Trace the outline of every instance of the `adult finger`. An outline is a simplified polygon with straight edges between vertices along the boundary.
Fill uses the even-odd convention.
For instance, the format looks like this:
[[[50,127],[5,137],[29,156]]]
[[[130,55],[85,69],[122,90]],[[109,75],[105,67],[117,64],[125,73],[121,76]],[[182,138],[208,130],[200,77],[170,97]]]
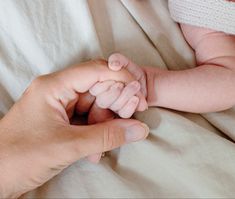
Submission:
[[[79,94],[79,98],[76,105],[76,113],[80,115],[81,115],[88,112],[90,108],[95,100],[95,97],[90,94],[89,92],[87,92]]]
[[[67,68],[64,70],[47,75],[40,78],[48,81],[53,79],[55,81],[51,81],[52,86],[50,86],[50,95],[52,95],[53,99],[62,104],[65,108],[69,102],[73,98],[70,96],[74,96],[78,93],[85,93],[93,86],[98,82],[102,82],[112,80],[112,81],[123,82],[125,85],[133,81],[134,81],[134,77],[125,69],[116,72],[111,70],[107,67],[107,62],[103,61],[92,61],[84,63],[71,67]],[[141,104],[142,100],[138,103]]]
[[[87,92],[88,90],[98,82],[101,82],[109,80],[117,81],[122,82],[127,84],[128,83],[134,80],[134,78],[128,71],[124,69],[116,72],[116,71],[109,70],[107,66],[107,62],[103,61],[91,61],[89,62],[83,63],[73,67],[68,68],[64,70],[57,72],[53,74],[58,81],[59,85],[57,86],[59,87],[61,83],[67,90],[72,90],[79,93]]]
[[[89,112],[88,118],[88,122],[89,126],[91,124],[99,123],[111,120],[115,118],[115,114],[112,111],[108,109],[102,109],[99,107],[98,107],[96,103],[94,103],[91,108]],[[102,154],[103,153],[97,153],[92,155],[91,155],[87,157],[88,160],[93,163],[98,163],[100,161]]]
[[[75,150],[75,154],[77,155],[77,159],[93,154],[109,151],[113,149],[121,146],[124,144],[133,142],[145,139],[149,132],[149,129],[146,124],[140,122],[140,121],[128,119],[115,119],[110,121],[93,125],[85,126],[71,126],[67,129],[70,133],[72,141],[73,139],[72,145]]]
[[[102,153],[96,153],[98,154],[94,154],[87,157],[88,161],[92,162],[90,163],[95,163],[95,164],[99,163],[100,160],[102,156]]]
[[[95,102],[90,109],[89,113],[88,114],[88,124],[94,124],[103,122],[111,120],[115,118],[115,112],[114,114],[111,110],[107,109],[103,109],[99,107],[98,106]]]

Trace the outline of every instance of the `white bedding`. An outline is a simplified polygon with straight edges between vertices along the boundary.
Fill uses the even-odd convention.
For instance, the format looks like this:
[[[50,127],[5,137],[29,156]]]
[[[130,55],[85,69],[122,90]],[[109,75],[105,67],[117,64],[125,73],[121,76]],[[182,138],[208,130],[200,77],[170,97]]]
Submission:
[[[172,69],[181,69],[194,66],[194,56],[184,39],[177,24],[172,21],[169,14],[166,0],[128,0],[122,1],[112,0],[3,0],[0,3],[0,113],[2,117],[12,105],[16,101],[33,78],[38,75],[48,73],[76,63],[99,57],[107,58],[110,53],[118,51],[123,53],[139,64]],[[203,115],[184,113],[158,108],[153,108],[135,117],[147,123],[151,129],[151,134],[145,141],[125,146],[108,154],[99,165],[94,165],[84,160],[79,161],[41,187],[25,195],[24,198],[88,198],[92,197],[107,198],[123,197],[127,198],[198,197],[235,197],[235,144],[235,109],[222,112]]]

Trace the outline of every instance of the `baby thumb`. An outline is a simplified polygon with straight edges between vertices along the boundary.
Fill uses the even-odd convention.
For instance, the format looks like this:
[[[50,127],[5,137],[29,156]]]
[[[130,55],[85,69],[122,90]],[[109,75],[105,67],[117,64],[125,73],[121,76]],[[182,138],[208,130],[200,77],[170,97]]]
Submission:
[[[77,142],[76,142],[80,157],[84,157],[93,154],[108,151],[121,146],[124,144],[133,142],[145,139],[149,133],[149,129],[146,124],[142,123],[139,121],[131,119],[115,119],[110,121],[102,123],[94,124],[95,125],[82,126],[74,127],[77,128]]]

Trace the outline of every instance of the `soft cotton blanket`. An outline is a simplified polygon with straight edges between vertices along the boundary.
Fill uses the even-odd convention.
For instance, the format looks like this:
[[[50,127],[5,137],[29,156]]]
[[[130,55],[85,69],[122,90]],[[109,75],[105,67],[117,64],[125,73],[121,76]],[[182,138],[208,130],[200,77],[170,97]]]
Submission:
[[[178,26],[170,17],[166,0],[60,0],[1,0],[0,5],[0,111],[2,117],[19,97],[30,82],[36,76],[58,70],[74,63],[78,63],[99,57],[107,58],[110,53],[120,51],[138,64],[171,69],[182,69],[194,66],[194,56],[192,51],[186,43]],[[151,133],[145,141],[127,145],[109,153],[98,165],[93,165],[85,160],[81,160],[71,166],[43,186],[25,195],[24,198],[88,198],[92,197],[107,198],[123,197],[127,198],[198,197],[235,197],[235,191],[235,109],[217,113],[202,115],[178,112],[159,108],[152,108],[145,112],[135,116],[147,123],[151,129]]]

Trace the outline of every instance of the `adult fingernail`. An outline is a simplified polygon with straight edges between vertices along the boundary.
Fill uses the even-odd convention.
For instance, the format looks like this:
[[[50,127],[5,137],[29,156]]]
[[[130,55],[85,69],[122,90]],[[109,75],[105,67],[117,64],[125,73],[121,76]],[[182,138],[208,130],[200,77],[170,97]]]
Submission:
[[[132,142],[133,142],[144,139],[148,134],[149,133],[149,129],[147,125],[143,123],[139,123],[141,124],[136,124],[129,127],[128,127],[125,135],[126,141],[127,143]]]

